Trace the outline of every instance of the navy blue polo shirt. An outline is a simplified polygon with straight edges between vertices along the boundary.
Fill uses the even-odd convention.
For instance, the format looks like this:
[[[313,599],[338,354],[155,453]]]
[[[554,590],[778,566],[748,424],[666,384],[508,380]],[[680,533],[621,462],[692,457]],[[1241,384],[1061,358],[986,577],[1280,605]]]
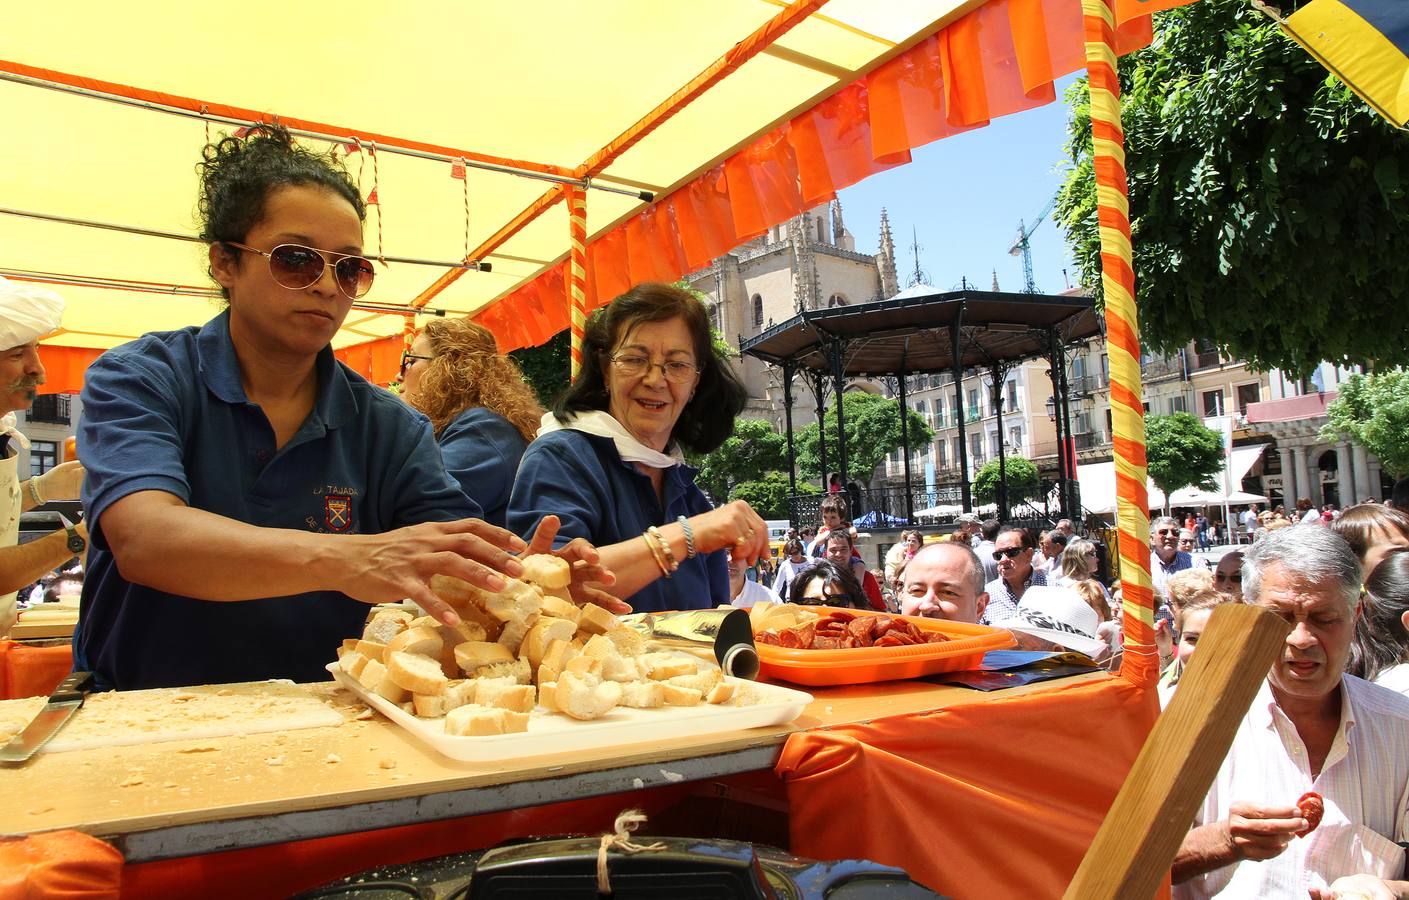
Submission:
[[[711,510],[710,503],[694,482],[696,470],[680,464],[665,470],[664,486],[665,506],[663,510],[650,478],[619,457],[612,440],[564,428],[542,436],[529,445],[520,463],[508,509],[508,529],[527,538],[544,515],[555,514],[562,520],[556,543],[560,546],[573,538],[582,537],[600,547],[639,537],[650,526],[674,522],[679,515],[692,516]],[[657,579],[626,600],[639,612],[709,608],[731,602],[726,553],[722,550],[682,561],[671,579]]]
[[[406,525],[479,516],[479,509],[446,473],[427,419],[341,364],[327,347],[317,357],[318,390],[314,408],[293,437],[280,449],[265,413],[245,395],[225,312],[202,327],[150,334],[104,354],[86,370],[78,448],[87,471],[82,495],[90,524],[91,547],[74,644],[76,667],[94,671],[100,686],[121,690],[280,678],[320,682],[342,639],[359,635],[370,607],[339,592],[324,591],[235,602],[213,602],[169,594],[124,579],[101,531],[102,516],[109,504],[138,491],[156,490],[175,495],[189,506],[253,525],[330,534],[380,533]]]
[[[446,468],[459,483],[462,490],[482,508],[484,521],[505,528],[507,508],[516,472],[527,443],[518,430],[504,417],[484,407],[472,407],[464,411],[448,423],[437,438]]]

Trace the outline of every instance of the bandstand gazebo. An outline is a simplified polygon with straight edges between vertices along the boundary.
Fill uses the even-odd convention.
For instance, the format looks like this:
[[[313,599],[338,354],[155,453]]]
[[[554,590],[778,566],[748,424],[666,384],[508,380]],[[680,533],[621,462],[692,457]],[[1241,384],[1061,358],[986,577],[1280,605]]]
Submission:
[[[809,381],[817,401],[818,421],[822,419],[828,382],[833,397],[841,398],[847,378],[896,377],[901,409],[906,408],[907,379],[911,375],[952,373],[957,406],[963,409],[963,377],[973,369],[991,373],[999,435],[1003,435],[1001,386],[1011,368],[1027,359],[1046,358],[1052,379],[1058,452],[1057,492],[1062,516],[1078,516],[1066,365],[1068,347],[1102,333],[1100,314],[1088,297],[980,291],[969,288],[941,292],[921,284],[885,301],[806,311],[739,344],[741,352],[781,369],[793,515],[798,513],[797,467],[793,429],[793,380],[800,375]],[[958,416],[960,481],[936,486],[939,497],[959,502],[966,513],[973,508],[964,415]],[[915,490],[911,479],[909,438],[906,417],[901,416],[905,487],[902,512],[905,522],[914,522]],[[842,404],[837,402],[839,470],[846,472],[846,444]],[[1000,478],[998,507],[1008,509],[1005,471]],[[828,471],[825,442],[821,443],[821,470]]]

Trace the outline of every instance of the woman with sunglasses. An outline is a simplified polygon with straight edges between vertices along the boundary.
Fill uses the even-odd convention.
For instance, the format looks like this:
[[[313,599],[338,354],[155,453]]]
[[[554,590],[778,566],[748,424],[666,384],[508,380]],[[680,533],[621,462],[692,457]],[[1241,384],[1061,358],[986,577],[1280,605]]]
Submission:
[[[1053,574],[1048,576],[1048,584],[1060,587],[1073,587],[1082,582],[1090,580],[1101,593],[1108,605],[1110,595],[1108,590],[1096,577],[1099,567],[1097,551],[1094,543],[1077,537],[1069,542],[1055,561]]]
[[[227,137],[205,148],[199,205],[211,272],[229,307],[202,327],[150,334],[104,354],[86,372],[78,449],[88,470],[84,493],[92,543],[75,646],[76,667],[94,672],[100,687],[128,689],[283,678],[324,681],[340,640],[360,634],[370,604],[410,598],[449,625],[459,620],[427,586],[433,574],[452,575],[493,591],[523,568],[510,554],[526,546],[516,536],[478,520],[479,510],[445,471],[426,419],[336,361],[329,344],[355,300],[369,289],[375,270],[361,254],[365,204],[344,170],[332,160],[295,146],[283,127],[259,126],[244,139]]]
[[[714,508],[694,482],[695,470],[684,466],[682,450],[703,455],[729,438],[747,392],[713,345],[707,309],[693,295],[673,285],[645,283],[631,289],[591,316],[584,333],[582,370],[548,415],[522,459],[509,503],[508,528],[523,535],[545,514],[554,513],[562,519],[559,540],[580,536],[600,548],[602,564],[616,574],[615,594],[640,611],[706,608],[731,603],[725,548],[749,565],[769,551],[769,533],[763,520],[742,500]]]
[[[535,438],[543,411],[513,359],[499,353],[492,332],[466,319],[432,319],[416,337],[402,358],[402,399],[429,418],[447,470],[458,481],[463,491],[484,510],[483,520],[503,528],[515,474],[527,443]]]
[[[1242,599],[1242,568],[1244,553],[1240,550],[1234,550],[1223,555],[1219,560],[1213,572],[1213,585],[1216,590],[1237,599]]]

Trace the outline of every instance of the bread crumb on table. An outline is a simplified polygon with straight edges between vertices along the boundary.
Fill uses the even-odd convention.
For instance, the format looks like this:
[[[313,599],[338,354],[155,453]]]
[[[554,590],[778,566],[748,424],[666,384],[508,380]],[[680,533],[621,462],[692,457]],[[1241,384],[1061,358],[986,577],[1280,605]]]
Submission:
[[[325,757],[324,762],[328,764],[335,764],[341,762],[341,757],[334,753],[330,753]]]
[[[380,760],[378,764],[381,769],[388,770],[395,768],[397,765],[397,760],[393,758],[385,758]]]
[[[136,786],[144,783],[144,775],[137,772],[132,772],[124,780],[119,783],[119,787],[127,787]]]
[[[267,758],[264,760],[266,765],[273,766],[282,766],[284,763],[284,759],[281,755]]]

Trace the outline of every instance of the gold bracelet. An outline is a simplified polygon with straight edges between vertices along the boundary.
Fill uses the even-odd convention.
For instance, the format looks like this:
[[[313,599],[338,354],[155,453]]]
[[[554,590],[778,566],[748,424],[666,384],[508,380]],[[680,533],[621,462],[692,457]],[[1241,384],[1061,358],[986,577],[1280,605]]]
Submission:
[[[670,578],[672,574],[658,545],[655,536],[648,531],[642,533],[641,537],[651,551],[652,556],[663,574],[666,578]]]
[[[665,560],[667,571],[667,577],[670,577],[674,572],[678,570],[679,564],[675,559],[672,551],[669,545],[657,527],[653,525],[648,527],[647,532],[654,537]]]

